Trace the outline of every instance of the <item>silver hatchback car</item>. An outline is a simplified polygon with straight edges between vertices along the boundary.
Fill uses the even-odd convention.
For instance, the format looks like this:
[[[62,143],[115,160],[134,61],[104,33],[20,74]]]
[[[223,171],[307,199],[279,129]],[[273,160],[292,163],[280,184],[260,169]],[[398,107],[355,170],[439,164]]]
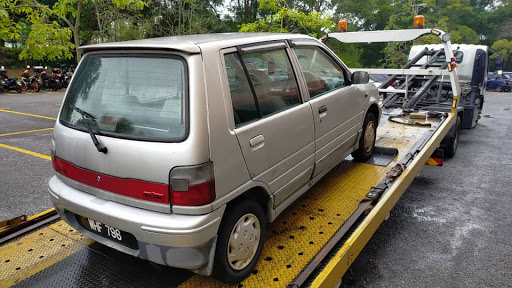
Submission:
[[[84,55],[68,89],[54,131],[52,157],[56,175],[48,182],[51,199],[62,219],[94,240],[125,253],[157,263],[187,269],[231,283],[239,282],[252,271],[260,255],[264,241],[266,224],[275,220],[277,216],[350,153],[357,161],[369,158],[373,151],[380,112],[377,88],[368,82],[368,73],[350,71],[321,41],[305,35],[281,34],[229,33],[172,37],[86,46],[79,49]]]

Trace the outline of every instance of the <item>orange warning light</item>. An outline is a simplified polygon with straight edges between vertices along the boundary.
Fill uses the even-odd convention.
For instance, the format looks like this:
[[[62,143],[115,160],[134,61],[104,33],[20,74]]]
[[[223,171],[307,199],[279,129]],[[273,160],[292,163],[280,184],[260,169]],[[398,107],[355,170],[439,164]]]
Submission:
[[[338,21],[338,32],[347,32],[347,21],[345,20],[342,20]]]
[[[425,17],[422,15],[418,15],[414,17],[414,19],[413,28],[417,29],[421,29],[424,28],[425,24]]]

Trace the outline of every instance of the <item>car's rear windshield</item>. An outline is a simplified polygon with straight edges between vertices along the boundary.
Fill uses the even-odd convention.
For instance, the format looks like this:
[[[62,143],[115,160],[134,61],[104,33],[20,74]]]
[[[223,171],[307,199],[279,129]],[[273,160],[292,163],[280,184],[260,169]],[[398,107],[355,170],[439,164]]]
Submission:
[[[169,56],[137,55],[130,56],[122,55],[96,55],[85,57],[75,75],[64,105],[60,118],[61,123],[76,129],[87,131],[85,120],[95,133],[114,137],[153,141],[178,142],[186,138],[187,134],[187,98],[187,78],[185,61],[181,58]],[[83,115],[77,111],[83,111],[88,114]]]

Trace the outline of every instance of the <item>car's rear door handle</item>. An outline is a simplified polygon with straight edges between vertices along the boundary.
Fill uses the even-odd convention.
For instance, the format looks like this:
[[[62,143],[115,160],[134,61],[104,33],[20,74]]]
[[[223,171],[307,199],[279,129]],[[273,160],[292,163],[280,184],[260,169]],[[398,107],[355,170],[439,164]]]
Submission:
[[[263,135],[259,135],[250,139],[250,146],[254,148],[253,150],[258,149],[264,145],[264,137]]]
[[[320,119],[320,122],[323,120],[321,119],[327,115],[327,110],[328,110],[326,105],[322,105],[324,106],[319,107],[318,111]]]

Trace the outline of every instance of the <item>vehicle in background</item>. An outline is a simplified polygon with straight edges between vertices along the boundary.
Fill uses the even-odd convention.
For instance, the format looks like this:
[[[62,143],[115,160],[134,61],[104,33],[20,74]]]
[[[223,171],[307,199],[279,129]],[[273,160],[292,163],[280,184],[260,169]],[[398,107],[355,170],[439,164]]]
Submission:
[[[65,66],[67,65],[63,65],[61,66],[62,70],[61,80],[62,86],[63,88],[67,88],[72,77],[73,73],[73,65],[72,65],[69,67]]]
[[[20,84],[18,82],[16,77],[10,78],[7,75],[7,74],[6,70],[4,66],[0,66],[0,86],[2,86],[2,91],[16,90],[17,94],[22,92],[22,88]]]
[[[46,70],[47,68],[46,66],[41,70],[40,74],[40,78],[42,85],[41,84],[42,89],[44,89],[56,91],[59,89],[59,83],[57,83],[56,78],[52,72],[52,76],[51,74],[50,76]]]
[[[389,76],[384,74],[369,74],[369,82],[372,83],[373,83],[378,89],[381,84],[389,79]]]
[[[383,74],[369,74],[369,82],[375,85],[379,90],[379,92],[390,91],[395,90],[394,86],[395,88],[396,83],[393,83],[390,85],[385,89],[379,89],[382,84],[383,83],[387,81],[390,77],[390,76]]]
[[[62,72],[60,68],[53,68],[52,71],[51,79],[53,80],[54,84],[53,84],[55,88],[53,89],[56,90],[60,89],[63,87],[62,76]]]
[[[41,83],[39,78],[37,74],[31,75],[29,73],[30,66],[27,66],[27,69],[23,72],[21,76],[21,80],[19,81],[19,85],[23,88],[21,89],[25,91],[27,90],[31,90],[35,92],[39,92],[42,83]]]
[[[510,76],[504,72],[504,73],[500,74],[498,73],[494,73],[487,81],[487,89],[491,90],[495,90],[497,92],[507,92],[511,91],[512,87],[512,80]]]

